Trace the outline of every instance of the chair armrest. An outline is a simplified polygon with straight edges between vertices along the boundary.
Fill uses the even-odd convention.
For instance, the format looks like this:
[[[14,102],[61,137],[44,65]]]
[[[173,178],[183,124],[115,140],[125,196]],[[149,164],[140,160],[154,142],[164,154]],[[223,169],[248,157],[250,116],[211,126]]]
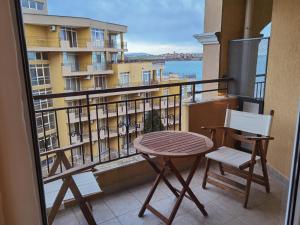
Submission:
[[[211,130],[224,129],[222,130],[227,129],[227,127],[217,126],[210,126],[206,127],[202,126],[201,129],[207,130]]]
[[[89,163],[76,167],[75,167],[68,169],[61,173],[48,177],[44,178],[43,180],[44,184],[46,184],[56,180],[63,179],[70,176],[81,173],[82,172],[86,171],[93,170],[93,168],[98,164],[94,162],[93,163]]]
[[[252,136],[245,136],[245,139],[254,141],[265,140],[274,140],[274,137],[264,136],[260,137]]]

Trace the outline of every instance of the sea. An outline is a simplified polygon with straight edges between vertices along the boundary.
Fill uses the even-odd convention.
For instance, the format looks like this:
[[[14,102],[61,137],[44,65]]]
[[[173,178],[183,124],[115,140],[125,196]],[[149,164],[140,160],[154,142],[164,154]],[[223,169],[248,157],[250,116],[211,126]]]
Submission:
[[[182,77],[189,75],[194,75],[198,81],[202,79],[202,71],[203,63],[200,59],[199,61],[166,61],[165,64],[164,74],[174,73],[179,75]],[[266,55],[259,55],[258,57],[256,73],[259,74],[265,74],[266,72],[266,67],[267,59]]]

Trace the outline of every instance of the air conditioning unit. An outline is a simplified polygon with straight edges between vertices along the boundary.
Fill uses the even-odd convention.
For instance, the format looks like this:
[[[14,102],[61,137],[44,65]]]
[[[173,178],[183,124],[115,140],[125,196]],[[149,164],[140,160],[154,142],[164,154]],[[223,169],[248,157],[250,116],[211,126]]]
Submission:
[[[86,81],[87,80],[90,80],[91,79],[91,75],[89,75],[85,76]]]
[[[52,32],[56,32],[56,26],[55,25],[51,25],[50,28],[51,33]]]

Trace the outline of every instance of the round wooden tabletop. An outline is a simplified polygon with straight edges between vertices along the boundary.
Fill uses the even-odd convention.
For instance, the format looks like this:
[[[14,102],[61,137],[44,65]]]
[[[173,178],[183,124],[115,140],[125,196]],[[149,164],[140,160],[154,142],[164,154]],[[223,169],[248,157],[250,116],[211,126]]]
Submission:
[[[151,155],[157,156],[180,157],[195,156],[205,154],[211,150],[213,146],[212,140],[205,136],[195,133],[191,132],[173,131],[160,131],[156,132],[153,132],[145,134],[135,139],[134,146],[139,152]]]

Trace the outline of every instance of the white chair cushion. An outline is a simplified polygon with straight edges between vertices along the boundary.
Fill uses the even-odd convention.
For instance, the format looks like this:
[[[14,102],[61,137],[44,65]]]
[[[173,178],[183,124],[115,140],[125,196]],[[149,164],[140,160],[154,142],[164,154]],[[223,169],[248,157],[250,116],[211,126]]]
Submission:
[[[229,147],[223,146],[217,149],[217,150],[210,153],[206,154],[206,157],[215,161],[223,163],[238,168],[251,160],[251,154],[249,153],[243,152]],[[256,161],[260,159],[260,157],[258,156],[256,156]]]
[[[85,196],[102,192],[97,182],[95,177],[92,172],[86,172],[78,174],[72,176],[82,195],[83,196]],[[47,210],[48,209],[52,207],[58,193],[63,183],[64,182],[60,179],[46,184],[44,186],[45,198]],[[74,198],[74,197],[70,189],[69,188],[64,198],[64,201],[69,200]]]

